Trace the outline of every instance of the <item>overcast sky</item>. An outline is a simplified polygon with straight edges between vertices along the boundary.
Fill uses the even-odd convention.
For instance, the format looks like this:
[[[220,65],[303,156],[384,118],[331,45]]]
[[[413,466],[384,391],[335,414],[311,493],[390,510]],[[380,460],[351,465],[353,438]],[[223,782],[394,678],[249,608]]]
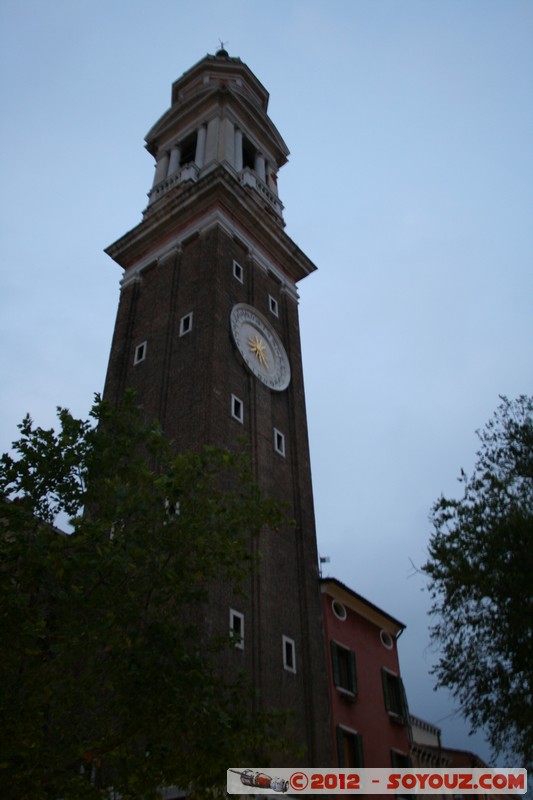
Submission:
[[[533,3],[529,0],[225,0],[0,0],[1,124],[1,363],[0,452],[8,449],[27,410],[43,427],[53,424],[56,404],[84,417],[104,380],[119,293],[120,269],[102,250],[139,222],[153,178],[153,160],[144,149],[144,135],[169,106],[171,83],[223,40],[230,54],[244,60],[271,94],[269,113],[292,152],[278,179],[288,233],[320,269],[300,284],[301,326],[319,549],[332,560],[326,570],[408,626],[399,643],[401,665],[412,713],[442,727],[444,744],[490,756],[482,737],[470,738],[447,693],[433,693],[425,584],[414,568],[424,563],[429,533],[428,512],[440,493],[457,493],[459,468],[472,469],[477,445],[475,430],[485,424],[503,395],[532,394],[533,202]]]

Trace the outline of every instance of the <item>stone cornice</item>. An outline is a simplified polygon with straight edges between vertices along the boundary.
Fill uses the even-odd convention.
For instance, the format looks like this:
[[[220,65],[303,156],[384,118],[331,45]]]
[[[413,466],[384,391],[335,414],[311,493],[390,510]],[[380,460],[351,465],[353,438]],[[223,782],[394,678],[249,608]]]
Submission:
[[[397,638],[401,632],[405,629],[405,625],[348,587],[336,578],[322,578],[320,581],[322,593],[325,593],[334,598],[338,599],[360,615],[379,627],[383,628],[391,633]]]
[[[173,106],[187,96],[189,92],[202,76],[226,81],[239,77],[247,91],[254,100],[256,104],[266,112],[268,107],[269,93],[246,64],[237,57],[222,57],[207,55],[195,64],[173,83],[171,99]]]
[[[187,98],[183,103],[172,105],[152,127],[145,137],[146,149],[155,157],[160,147],[168,147],[179,133],[183,135],[197,126],[199,120],[205,122],[216,113],[217,109],[226,105],[234,108],[235,118],[244,120],[247,131],[255,135],[258,144],[273,157],[278,167],[286,163],[289,152],[288,148],[281,135],[266,113],[259,113],[256,107],[252,105],[249,99],[239,88],[224,84],[220,85],[214,84],[205,88]]]
[[[214,223],[221,224],[245,242],[256,259],[269,267],[288,288],[312,272],[317,268],[284,231],[276,215],[262,202],[257,192],[242,186],[225,165],[217,165],[195,182],[182,184],[171,190],[149,207],[142,222],[104,251],[130,274],[137,273],[171,247],[175,246],[195,232],[201,232]]]
[[[215,227],[219,227],[229,235],[237,239],[241,245],[248,249],[248,257],[251,263],[264,271],[273,273],[280,282],[283,291],[294,300],[298,301],[298,294],[295,283],[259,248],[248,238],[245,231],[219,209],[215,209],[179,232],[176,237],[165,243],[125,271],[121,283],[122,288],[141,279],[144,270],[155,262],[159,262],[173,252],[180,249],[183,242],[196,235],[203,234]]]

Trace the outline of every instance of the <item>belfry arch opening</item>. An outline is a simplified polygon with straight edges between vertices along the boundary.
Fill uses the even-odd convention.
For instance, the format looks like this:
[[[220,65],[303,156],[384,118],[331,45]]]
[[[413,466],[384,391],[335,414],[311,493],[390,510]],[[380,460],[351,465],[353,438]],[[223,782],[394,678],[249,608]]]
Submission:
[[[197,141],[197,131],[194,131],[183,140],[180,145],[181,156],[180,159],[180,166],[194,162],[196,153]]]
[[[242,150],[242,158],[243,168],[248,168],[254,170],[255,166],[255,162],[256,150],[250,141],[245,137],[243,137]]]

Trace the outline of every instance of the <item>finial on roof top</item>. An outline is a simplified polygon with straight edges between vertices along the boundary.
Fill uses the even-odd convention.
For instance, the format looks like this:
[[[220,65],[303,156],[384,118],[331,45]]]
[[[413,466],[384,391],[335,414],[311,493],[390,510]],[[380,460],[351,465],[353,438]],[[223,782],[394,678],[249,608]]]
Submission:
[[[220,45],[220,49],[215,53],[216,57],[223,58],[229,58],[229,54],[225,48],[225,43],[220,39],[219,38]]]

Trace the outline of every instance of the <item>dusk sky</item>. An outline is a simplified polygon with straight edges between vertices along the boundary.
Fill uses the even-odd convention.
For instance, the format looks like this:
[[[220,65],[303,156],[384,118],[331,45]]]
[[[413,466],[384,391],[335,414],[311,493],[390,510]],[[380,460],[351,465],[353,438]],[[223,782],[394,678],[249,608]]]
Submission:
[[[319,268],[300,284],[300,315],[319,551],[331,559],[325,570],[407,625],[398,647],[411,712],[442,728],[444,745],[472,750],[489,761],[490,751],[481,735],[472,738],[447,692],[433,692],[430,670],[436,658],[429,645],[428,593],[418,569],[426,560],[430,508],[440,494],[459,494],[459,469],[472,470],[478,445],[476,434],[499,404],[499,395],[533,394],[533,3],[529,0],[207,0],[0,0],[1,124],[1,361],[0,452],[7,450],[26,411],[43,427],[54,425],[57,404],[84,417],[103,386],[118,300],[121,270],[102,250],[139,222],[153,178],[153,159],[144,149],[144,135],[169,106],[171,83],[223,40],[230,55],[242,58],[270,93],[269,113],[292,153],[277,182],[288,234]]]

